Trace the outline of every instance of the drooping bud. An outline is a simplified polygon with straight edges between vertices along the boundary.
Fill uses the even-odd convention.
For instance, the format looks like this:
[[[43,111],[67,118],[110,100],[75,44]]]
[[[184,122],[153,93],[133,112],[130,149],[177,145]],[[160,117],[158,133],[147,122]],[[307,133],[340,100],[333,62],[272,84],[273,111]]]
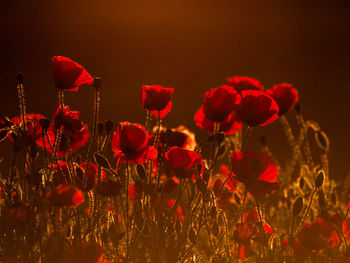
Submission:
[[[97,164],[98,164],[102,167],[107,169],[111,169],[110,165],[108,161],[104,156],[97,152],[95,152],[94,155],[95,160]]]

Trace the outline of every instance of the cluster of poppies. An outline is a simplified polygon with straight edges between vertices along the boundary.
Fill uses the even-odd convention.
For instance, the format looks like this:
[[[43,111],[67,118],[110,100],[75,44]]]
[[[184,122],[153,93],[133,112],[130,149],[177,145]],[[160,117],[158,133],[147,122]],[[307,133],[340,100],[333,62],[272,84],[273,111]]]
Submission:
[[[273,157],[267,152],[258,152],[244,149],[245,145],[243,141],[235,144],[235,148],[226,149],[226,154],[229,158],[230,166],[223,165],[215,178],[214,170],[218,155],[227,138],[232,138],[247,127],[246,140],[252,127],[268,125],[293,109],[299,99],[297,90],[290,84],[284,83],[276,85],[266,91],[258,79],[236,76],[227,79],[227,83],[205,93],[202,105],[194,115],[196,125],[210,134],[208,138],[197,144],[194,133],[182,126],[172,129],[161,126],[161,120],[171,111],[174,89],[157,85],[143,85],[141,91],[141,104],[147,113],[146,126],[137,123],[121,122],[115,126],[113,122],[96,122],[90,135],[87,125],[80,120],[78,111],[73,111],[61,101],[51,120],[40,114],[28,114],[10,119],[3,117],[0,121],[0,135],[2,139],[7,137],[15,147],[16,151],[23,147],[26,153],[30,153],[38,146],[42,148],[46,155],[50,154],[52,158],[46,158],[46,169],[52,176],[52,182],[42,182],[44,177],[38,176],[37,180],[31,176],[31,185],[50,185],[46,193],[46,202],[55,208],[77,208],[87,202],[88,194],[92,192],[99,198],[119,198],[123,207],[122,193],[126,189],[126,200],[136,207],[138,203],[145,203],[145,195],[155,204],[169,210],[168,217],[185,225],[186,214],[178,199],[185,188],[185,181],[190,181],[192,186],[205,197],[208,192],[212,192],[214,197],[214,207],[229,213],[229,208],[233,203],[244,204],[239,210],[241,221],[235,221],[233,239],[235,243],[230,254],[242,260],[257,255],[256,248],[267,246],[267,239],[274,246],[273,240],[277,239],[275,230],[265,221],[261,210],[263,199],[281,187],[278,177],[279,169]],[[318,217],[310,224],[305,223],[297,231],[298,236],[293,236],[293,228],[290,238],[278,243],[278,249],[300,261],[306,260],[310,254],[316,254],[325,249],[338,248],[341,243],[341,233],[350,242],[350,220],[341,220],[335,214],[328,217]],[[94,78],[79,64],[66,57],[56,56],[51,59],[55,87],[61,91],[77,91],[82,85],[93,85],[98,92],[101,87],[99,79]],[[96,242],[74,242],[66,248],[67,258],[72,262],[109,262],[103,259],[103,248]],[[18,202],[7,208],[8,222],[19,222],[18,225],[28,224],[35,216],[33,208]],[[83,162],[77,159],[72,160],[70,155],[86,144],[91,139],[87,160]],[[202,156],[201,147],[205,142],[213,143],[216,149],[210,160]],[[116,167],[112,168],[104,153],[109,142],[116,161]],[[249,208],[246,214],[244,205],[247,200],[254,200],[257,208]],[[348,259],[345,255],[334,257],[332,263]],[[129,219],[124,218],[127,233],[130,227]],[[157,124],[152,130],[149,126],[152,118]],[[111,204],[107,210],[113,211],[118,209]],[[194,243],[197,237],[192,233],[190,239]],[[129,171],[130,167],[136,167],[136,173]],[[129,173],[138,175],[129,180]],[[129,203],[126,207],[126,218],[129,213]],[[127,177],[120,175],[125,168]],[[118,213],[118,222],[122,216]]]

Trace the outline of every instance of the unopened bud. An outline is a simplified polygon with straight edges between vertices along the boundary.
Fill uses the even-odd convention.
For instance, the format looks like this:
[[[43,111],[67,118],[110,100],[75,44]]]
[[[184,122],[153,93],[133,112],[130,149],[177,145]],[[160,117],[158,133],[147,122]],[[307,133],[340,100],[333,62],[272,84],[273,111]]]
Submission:
[[[18,72],[20,73],[17,73],[16,79],[17,77],[17,82],[18,84],[22,84],[23,82],[24,74],[22,72]]]
[[[300,196],[294,201],[292,209],[293,217],[297,217],[295,216],[299,215],[303,208],[303,198],[304,197]]]
[[[191,228],[190,229],[188,233],[188,237],[191,242],[191,243],[195,243],[197,234],[195,229],[193,227]]]
[[[315,182],[315,187],[318,188],[322,187],[324,181],[325,175],[323,170],[322,170],[318,173],[318,177],[317,175]]]
[[[96,89],[100,89],[102,84],[102,79],[99,77],[95,77],[93,83],[93,84]]]
[[[107,134],[111,133],[113,130],[114,126],[114,122],[109,120],[108,119],[105,123],[105,126]]]
[[[45,118],[41,118],[39,121],[40,125],[43,129],[48,129],[50,125],[51,121],[49,119]]]
[[[97,130],[98,134],[102,135],[100,134],[102,134],[104,129],[104,125],[103,122],[98,122],[97,125]]]

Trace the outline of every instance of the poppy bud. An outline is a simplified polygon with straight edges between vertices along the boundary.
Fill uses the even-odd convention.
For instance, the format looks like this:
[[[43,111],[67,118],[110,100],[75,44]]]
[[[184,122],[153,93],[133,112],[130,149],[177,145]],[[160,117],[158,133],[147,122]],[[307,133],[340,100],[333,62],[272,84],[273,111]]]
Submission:
[[[107,134],[111,133],[114,127],[114,122],[109,120],[108,120],[105,122],[105,126]]]
[[[45,118],[41,118],[39,121],[40,125],[43,129],[48,129],[50,125],[51,121],[49,119]]]
[[[97,163],[102,167],[107,169],[111,169],[110,166],[109,162],[108,161],[104,156],[97,152],[96,153],[95,151],[94,156],[96,163]]]
[[[93,81],[94,88],[95,87],[98,91],[101,87],[102,83],[102,79],[99,77],[95,77]]]
[[[145,169],[143,165],[139,165],[139,163],[136,167],[137,173],[141,179],[143,179],[147,176],[146,175]]]
[[[297,198],[293,204],[292,211],[293,217],[297,217],[295,216],[299,215],[303,208],[303,198],[304,197],[301,196],[297,197]]]
[[[120,182],[109,179],[99,183],[96,187],[96,193],[102,196],[115,196],[119,194],[122,188],[122,186],[120,183]]]
[[[16,79],[17,77],[17,82],[18,84],[22,84],[23,82],[24,74],[22,72],[18,72],[20,73],[17,73]]]
[[[104,129],[104,125],[103,122],[98,122],[97,125],[97,130],[98,134],[102,135],[100,134],[102,134]]]
[[[315,186],[316,188],[320,188],[323,184],[325,175],[323,170],[322,170],[318,173],[318,177],[317,175],[315,182]]]
[[[191,228],[190,229],[188,233],[188,237],[191,242],[191,243],[195,243],[197,234],[195,229],[193,227]]]
[[[167,140],[170,140],[168,139],[172,137],[170,136],[172,136],[174,132],[170,129],[167,129],[166,132],[166,136]]]

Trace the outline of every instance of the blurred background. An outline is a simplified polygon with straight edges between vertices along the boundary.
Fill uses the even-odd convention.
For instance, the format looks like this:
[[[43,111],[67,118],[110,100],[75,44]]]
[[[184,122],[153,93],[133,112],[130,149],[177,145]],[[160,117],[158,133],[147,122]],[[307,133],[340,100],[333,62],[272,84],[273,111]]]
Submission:
[[[91,75],[103,77],[102,101],[100,119],[106,119],[144,123],[145,113],[140,104],[140,92],[142,84],[158,84],[175,88],[173,108],[165,120],[166,126],[173,127],[183,124],[196,132],[198,138],[202,138],[207,134],[195,126],[193,116],[201,104],[204,92],[225,82],[226,78],[235,75],[251,76],[258,79],[268,88],[282,82],[290,82],[299,90],[304,118],[316,120],[331,139],[330,162],[331,177],[342,180],[349,171],[350,149],[350,108],[349,104],[350,86],[350,1],[286,1],[276,0],[254,1],[218,0],[109,0],[89,1],[73,0],[48,1],[0,0],[0,7],[0,111],[11,117],[19,114],[15,77],[18,70],[25,73],[25,90],[28,111],[51,117],[57,105],[57,91],[53,85],[50,58],[55,55],[66,56],[83,65]],[[279,121],[269,126],[255,129],[247,148],[257,147],[259,135],[267,135],[272,151],[281,163],[291,154]],[[84,86],[78,93],[66,92],[65,102],[73,109],[81,111],[81,117],[86,123],[92,122],[93,89]],[[292,111],[287,117],[293,121],[296,114]]]

